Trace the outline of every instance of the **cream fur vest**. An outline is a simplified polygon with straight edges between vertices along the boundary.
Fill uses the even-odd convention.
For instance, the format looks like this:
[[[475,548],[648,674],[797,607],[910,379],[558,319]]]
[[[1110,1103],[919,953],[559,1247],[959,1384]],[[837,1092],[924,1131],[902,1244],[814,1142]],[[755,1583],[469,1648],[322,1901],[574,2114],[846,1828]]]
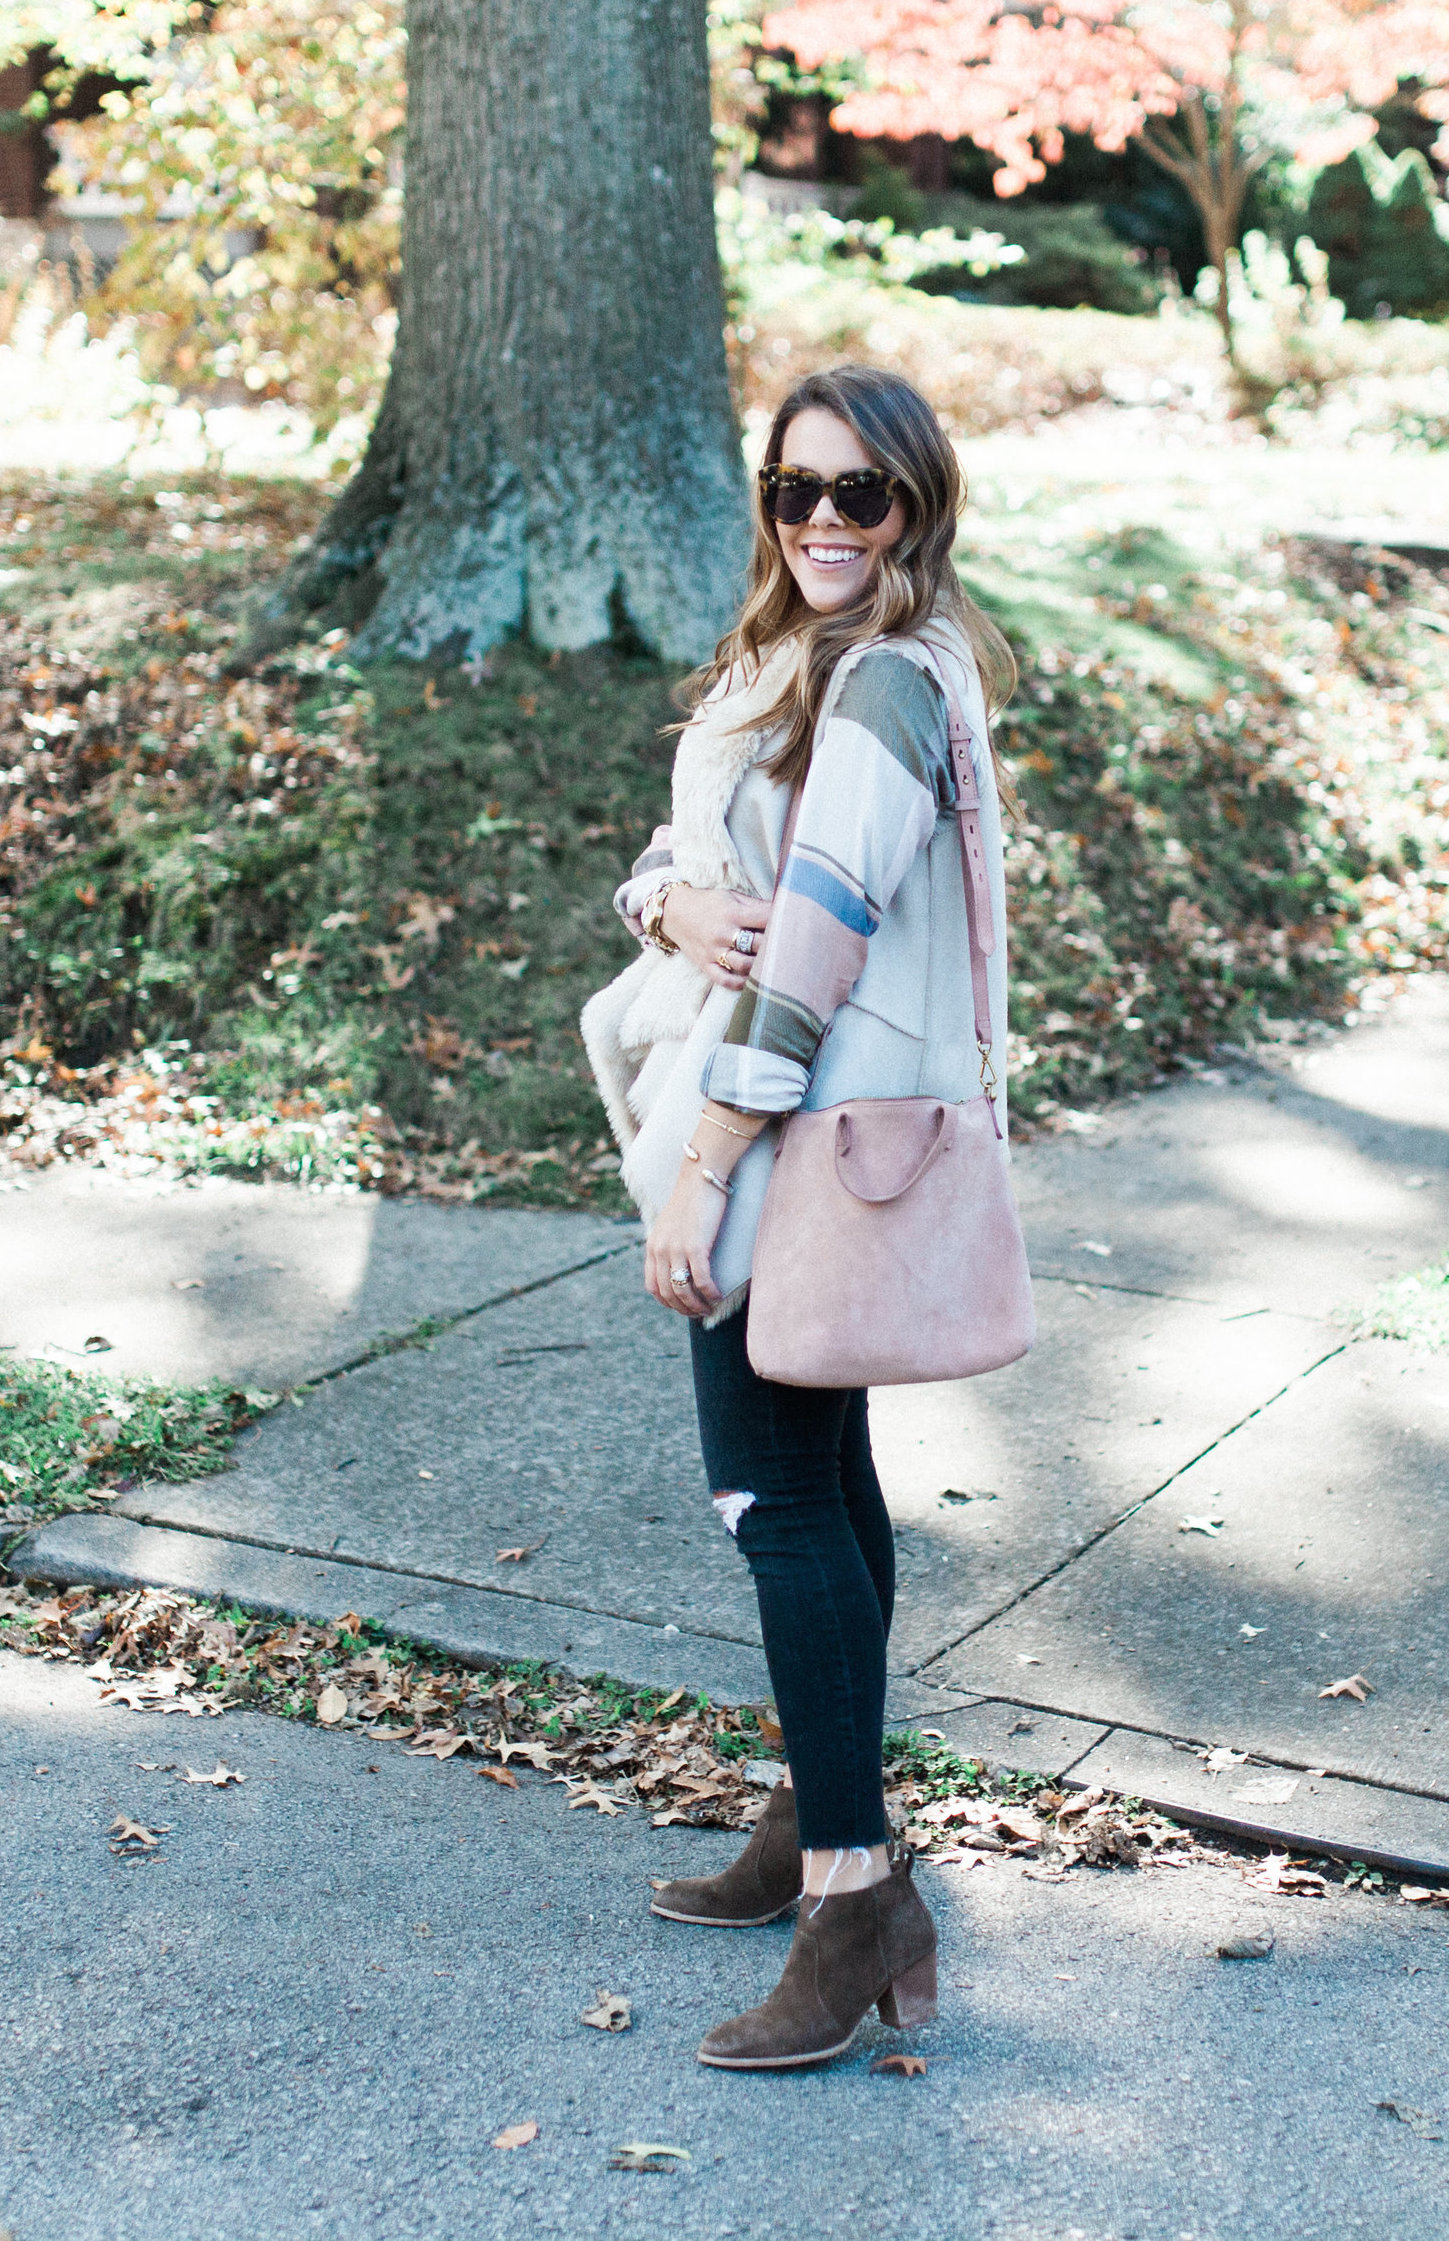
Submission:
[[[673,770],[671,816],[674,876],[694,886],[752,894],[756,891],[742,868],[725,820],[743,775],[771,748],[773,736],[750,718],[767,708],[779,689],[792,653],[786,646],[773,651],[752,683],[712,694],[681,733]],[[672,1071],[711,989],[706,977],[680,954],[668,955],[650,947],[584,1006],[580,1023],[586,1050],[617,1142],[626,1158],[657,1092]]]

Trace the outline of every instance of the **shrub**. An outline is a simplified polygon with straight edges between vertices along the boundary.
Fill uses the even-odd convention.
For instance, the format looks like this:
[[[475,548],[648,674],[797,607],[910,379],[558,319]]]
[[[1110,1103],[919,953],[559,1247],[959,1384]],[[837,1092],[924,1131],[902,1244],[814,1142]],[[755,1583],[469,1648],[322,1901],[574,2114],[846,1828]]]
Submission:
[[[1024,258],[981,281],[954,274],[934,275],[920,283],[935,292],[952,294],[975,302],[1075,309],[1078,305],[1127,315],[1155,311],[1161,293],[1142,250],[1123,243],[1109,228],[1098,206],[986,202],[962,195],[935,198],[930,215],[964,233],[990,226],[1024,251]]]
[[[1449,209],[1440,201],[1429,165],[1418,149],[1408,148],[1392,159],[1374,142],[1318,174],[1304,220],[1304,229],[1328,256],[1328,285],[1351,317],[1365,319],[1378,315],[1382,305],[1395,315],[1434,314],[1449,310]]]

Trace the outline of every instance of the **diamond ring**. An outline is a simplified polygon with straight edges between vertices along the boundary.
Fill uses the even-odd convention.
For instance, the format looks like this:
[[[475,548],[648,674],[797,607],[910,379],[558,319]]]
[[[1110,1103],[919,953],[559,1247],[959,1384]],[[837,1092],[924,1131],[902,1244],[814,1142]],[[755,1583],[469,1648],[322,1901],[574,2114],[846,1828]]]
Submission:
[[[670,1269],[669,1273],[671,1284],[677,1288],[687,1285],[690,1281],[691,1272],[688,1266]]]

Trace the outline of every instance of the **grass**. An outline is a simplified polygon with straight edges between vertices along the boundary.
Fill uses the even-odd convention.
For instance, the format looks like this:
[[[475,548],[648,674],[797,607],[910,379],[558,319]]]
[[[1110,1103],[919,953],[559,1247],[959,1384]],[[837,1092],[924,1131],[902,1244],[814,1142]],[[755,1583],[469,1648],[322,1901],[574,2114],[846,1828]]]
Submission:
[[[29,1360],[0,1361],[0,1529],[34,1524],[59,1511],[89,1505],[101,1493],[119,1493],[144,1479],[188,1479],[225,1470],[236,1434],[277,1402],[273,1393],[237,1390],[218,1380],[200,1387],[177,1387],[142,1378],[122,1378]]]
[[[20,1165],[71,1155],[548,1205],[624,1206],[576,1023],[582,1001],[633,954],[610,906],[614,885],[667,807],[672,672],[616,649],[561,659],[513,644],[475,670],[351,666],[339,632],[238,678],[226,669],[244,596],[308,531],[326,497],[313,487],[196,477],[156,484],[106,477],[0,489],[0,998],[19,1025],[0,1051],[0,1134]],[[1338,1017],[1370,978],[1443,963],[1449,950],[1449,586],[1424,568],[1262,536],[1226,543],[1150,525],[1073,526],[1050,491],[993,502],[972,527],[966,579],[1018,646],[1023,684],[1000,729],[1026,812],[1012,839],[1013,1097],[1017,1116],[1049,1123],[1095,1097],[1140,1087],[1297,1016]]]
[[[1359,1329],[1360,1335],[1404,1340],[1426,1351],[1449,1349],[1449,1257],[1439,1263],[1381,1286]]]

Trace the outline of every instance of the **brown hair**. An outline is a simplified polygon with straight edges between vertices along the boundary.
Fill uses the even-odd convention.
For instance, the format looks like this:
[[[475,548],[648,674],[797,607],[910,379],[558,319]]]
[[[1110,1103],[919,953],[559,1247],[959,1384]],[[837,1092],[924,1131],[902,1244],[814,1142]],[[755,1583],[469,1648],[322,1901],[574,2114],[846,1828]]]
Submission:
[[[693,708],[719,679],[733,670],[752,677],[772,648],[785,638],[797,639],[800,653],[793,675],[758,721],[763,726],[785,724],[785,736],[767,768],[778,782],[796,785],[808,770],[815,724],[832,672],[843,653],[864,640],[887,634],[912,635],[938,615],[958,625],[972,647],[991,714],[1004,704],[1016,685],[1016,662],[1006,639],[964,592],[950,559],[966,488],[956,455],[930,404],[910,383],[894,373],[868,366],[847,365],[801,379],[781,404],[772,422],[761,465],[779,462],[790,423],[808,408],[824,409],[850,426],[875,462],[896,478],[907,521],[898,543],[883,554],[859,599],[840,611],[822,614],[810,609],[783,557],[775,527],[763,510],[757,481],[753,489],[754,541],[745,599],[735,627],[720,642],[712,660],[685,683],[685,704]],[[1009,804],[1014,798],[996,757],[999,788]]]

